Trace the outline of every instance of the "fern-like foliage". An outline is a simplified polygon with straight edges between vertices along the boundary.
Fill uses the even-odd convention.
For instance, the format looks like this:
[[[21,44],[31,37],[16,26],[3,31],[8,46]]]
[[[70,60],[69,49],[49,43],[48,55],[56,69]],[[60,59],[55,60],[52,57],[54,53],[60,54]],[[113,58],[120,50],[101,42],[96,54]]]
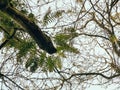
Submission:
[[[29,58],[31,59],[27,60],[25,67],[28,68],[30,67],[30,71],[33,72],[35,72],[37,70],[38,66],[38,62],[39,58],[35,57],[32,57],[34,58]]]
[[[35,72],[39,66],[40,68],[41,66],[42,71],[47,72],[47,71],[51,72],[54,71],[54,68],[58,68],[61,69],[62,68],[62,64],[60,59],[58,58],[60,57],[46,56],[46,53],[41,53],[41,55],[39,57],[37,56],[30,57],[27,61],[25,67],[30,69],[31,72]]]
[[[55,56],[51,56],[47,55],[44,51],[44,53],[37,49],[37,46],[34,40],[23,30],[19,30],[21,27],[10,18],[8,16],[0,14],[0,17],[3,17],[0,20],[1,20],[0,25],[5,28],[6,31],[0,29],[0,31],[4,33],[3,41],[8,38],[10,37],[16,27],[17,29],[17,31],[14,37],[10,40],[9,41],[4,48],[13,48],[19,52],[16,52],[16,58],[18,62],[22,63],[26,62],[25,66],[27,70],[28,69],[28,67],[31,72],[35,72],[38,68],[40,68],[45,72],[49,71],[50,72],[54,71],[55,68],[61,69],[62,67],[62,63],[60,58],[61,56],[65,57],[64,52],[77,53],[79,53],[79,51],[74,47],[70,44],[71,40],[78,36],[77,35],[76,31],[74,27],[70,27],[64,28],[63,33],[60,33],[55,36],[55,42],[57,46],[57,49],[59,54]],[[53,13],[49,12],[45,14],[43,21],[43,24],[46,25],[50,23],[55,20],[55,19],[60,17],[64,11],[58,11]],[[29,15],[28,13],[28,18],[31,18],[29,19],[34,20],[35,17],[34,16],[31,12]]]
[[[19,51],[17,54],[17,61],[21,62],[21,60],[22,60],[23,62],[24,58],[23,60],[21,59],[23,58],[23,57],[27,59],[27,57],[30,57],[34,55],[35,53],[36,55],[36,47],[35,42],[31,40],[32,41],[24,41],[18,45]]]
[[[26,33],[24,29],[22,29],[20,25],[15,22],[8,16],[4,14],[1,11],[0,14],[0,26],[3,28],[0,28],[0,32],[3,32],[3,38],[2,40],[3,42],[10,37],[15,29],[16,29],[16,32],[13,38],[12,37],[3,48],[6,48],[7,50],[11,48],[15,48],[13,49],[18,52],[15,52],[16,56],[15,59],[18,61],[16,62],[22,63],[26,62],[25,66],[27,70],[28,69],[28,67],[31,72],[35,72],[39,67],[40,69],[41,67],[42,71],[47,72],[47,71],[51,72],[53,71],[55,67],[59,69],[63,68],[62,67],[62,63],[61,60],[57,55],[56,57],[52,56],[48,56],[45,52],[43,53],[39,50],[38,49],[36,44],[34,40]],[[34,20],[35,17],[34,16],[31,12],[29,15],[28,13],[28,18],[30,18],[30,20]],[[55,17],[59,16],[60,13],[58,12],[56,12],[54,16]]]
[[[61,69],[62,67],[62,63],[60,58],[61,56],[65,56],[64,53],[65,52],[75,53],[79,53],[79,51],[74,47],[70,44],[71,40],[73,40],[76,36],[77,38],[77,34],[74,27],[70,27],[64,28],[63,32],[56,35],[55,38],[55,42],[57,46],[57,49],[59,54],[55,56],[50,56],[44,52],[43,52],[38,49],[36,44],[34,40],[26,33],[24,29],[20,30],[21,26],[12,20],[12,19],[0,12],[0,24],[4,29],[5,30],[0,29],[0,32],[3,32],[3,38],[2,40],[8,39],[12,34],[15,28],[16,29],[17,27],[17,31],[14,37],[6,44],[4,48],[6,48],[7,46],[8,49],[13,48],[17,51],[15,59],[17,59],[17,62],[24,63],[25,63],[25,66],[27,70],[28,68],[31,72],[35,72],[39,67],[42,71],[47,72],[47,71],[51,72],[54,71],[55,68]],[[63,10],[59,10],[55,12],[47,12],[44,17],[43,20],[43,25],[45,25],[45,26],[52,22],[58,18],[61,17],[64,12]],[[22,11],[23,9],[23,13],[30,18],[30,20],[34,21],[35,19],[35,18],[34,14],[26,12],[24,8],[20,10]]]
[[[69,27],[64,29],[64,33],[57,34],[55,37],[55,41],[57,45],[57,48],[58,52],[66,52],[64,51],[75,53],[79,53],[79,52],[76,48],[71,45],[70,46],[70,41],[79,35],[76,33],[75,34],[75,29],[73,27]],[[62,55],[64,56],[63,53]]]
[[[55,12],[51,12],[49,9],[44,16],[43,19],[43,24],[44,26],[49,25],[47,24],[54,22],[52,21],[56,21],[54,20],[58,18],[61,16],[62,16],[62,15],[64,12],[64,10],[59,10]]]

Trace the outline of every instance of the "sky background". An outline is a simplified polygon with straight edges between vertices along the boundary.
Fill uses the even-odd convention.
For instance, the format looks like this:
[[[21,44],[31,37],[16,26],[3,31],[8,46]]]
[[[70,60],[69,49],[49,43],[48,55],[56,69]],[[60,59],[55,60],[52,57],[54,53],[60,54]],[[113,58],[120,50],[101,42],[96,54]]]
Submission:
[[[107,89],[103,86],[96,86],[92,85],[94,86],[91,85],[90,87],[85,90],[118,90],[116,89],[115,89],[115,85],[109,85],[109,87],[107,87]],[[40,10],[44,12],[45,12],[48,8],[49,6],[43,9],[43,8]],[[38,12],[39,11],[35,11],[33,12]],[[1,37],[2,37],[1,33],[0,36]],[[33,1],[35,0],[31,0]],[[60,5],[60,4],[59,3],[59,5]],[[37,14],[38,13],[36,13],[36,14]],[[1,39],[1,38],[0,37],[0,39]],[[0,43],[1,43],[1,42],[0,41]],[[99,51],[99,50],[98,49],[98,51]],[[45,10],[45,9],[46,9],[46,10]],[[43,11],[43,10],[44,10],[44,11]]]

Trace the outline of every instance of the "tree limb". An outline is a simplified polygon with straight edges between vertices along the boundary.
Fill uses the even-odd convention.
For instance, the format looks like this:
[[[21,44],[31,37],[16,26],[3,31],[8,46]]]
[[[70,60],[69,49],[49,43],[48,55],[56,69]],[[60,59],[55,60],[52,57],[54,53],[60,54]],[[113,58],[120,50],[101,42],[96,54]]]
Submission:
[[[16,30],[15,28],[13,34],[0,45],[0,49],[4,47],[9,41],[9,40],[13,38],[16,32]]]
[[[29,18],[24,15],[18,10],[13,7],[9,4],[11,2],[7,3],[5,1],[7,0],[3,1],[5,0],[1,0],[0,3],[0,10],[9,16],[13,19],[21,26],[26,30],[27,30],[27,31],[36,42],[40,48],[46,51],[50,54],[52,54],[56,52],[57,51],[52,42],[50,38],[51,37],[49,37],[41,31],[41,30],[33,21],[29,20]]]
[[[109,40],[109,38],[102,36],[98,35],[94,35],[85,33],[81,33],[77,35],[83,35],[93,37],[97,37],[102,38],[108,40]]]
[[[4,77],[10,81],[14,84],[19,88],[22,90],[25,90],[23,88],[16,83],[11,79],[5,75],[1,73],[0,74],[0,78],[3,78]]]
[[[115,0],[111,2],[111,8],[115,6],[118,2],[120,0]]]
[[[81,76],[86,75],[86,76],[90,75],[94,75],[101,76],[107,79],[112,79],[116,77],[120,76],[120,73],[112,76],[107,76],[101,73],[75,73],[77,74],[73,74],[66,80],[68,80],[75,76]]]

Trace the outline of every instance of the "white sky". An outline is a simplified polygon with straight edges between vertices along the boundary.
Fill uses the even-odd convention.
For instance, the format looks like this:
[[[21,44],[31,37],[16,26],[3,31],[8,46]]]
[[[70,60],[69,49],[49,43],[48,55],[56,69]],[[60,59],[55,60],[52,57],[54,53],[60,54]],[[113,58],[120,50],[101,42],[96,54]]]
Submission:
[[[113,90],[113,89],[115,90],[114,88],[116,87],[114,85],[111,85],[107,89],[105,87],[102,87],[102,86],[94,86],[94,85],[93,86],[92,85],[88,88],[86,90]],[[34,1],[34,0],[31,1]],[[46,10],[47,10],[47,7]],[[1,38],[1,35],[0,35]],[[45,10],[45,8],[44,9]],[[36,1],[36,0],[35,1]],[[37,12],[37,11],[36,11]]]

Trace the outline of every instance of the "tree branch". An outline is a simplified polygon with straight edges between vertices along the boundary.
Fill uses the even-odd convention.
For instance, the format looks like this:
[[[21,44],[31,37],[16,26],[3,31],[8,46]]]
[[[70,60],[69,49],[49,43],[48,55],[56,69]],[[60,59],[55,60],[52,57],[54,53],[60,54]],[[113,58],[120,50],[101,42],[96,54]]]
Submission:
[[[3,78],[4,77],[10,81],[14,84],[19,88],[22,90],[25,90],[23,88],[16,83],[11,79],[5,75],[1,73],[0,74],[0,78]]]
[[[13,34],[0,45],[0,49],[4,47],[9,41],[9,40],[13,38],[16,32],[16,30],[15,28]]]
[[[1,11],[9,16],[22,26],[30,35],[36,42],[40,48],[46,51],[50,54],[52,54],[56,52],[57,51],[52,42],[50,38],[51,37],[49,37],[44,33],[43,33],[39,27],[37,26],[39,25],[34,24],[36,23],[32,21],[18,10],[11,6],[7,3],[3,0],[0,2],[0,9]]]
[[[93,37],[98,37],[103,38],[107,40],[109,40],[109,38],[103,36],[97,35],[88,34],[84,33],[81,33],[77,35],[83,35]]]
[[[115,6],[118,2],[120,0],[115,0],[111,2],[111,8]]]
[[[120,76],[120,74],[112,75],[114,76],[109,76],[109,77],[101,73],[75,73],[77,74],[73,74],[68,78],[66,79],[68,80],[75,76],[81,76],[86,75],[86,76],[90,75],[94,75],[101,76],[107,79],[112,79],[116,77]]]

